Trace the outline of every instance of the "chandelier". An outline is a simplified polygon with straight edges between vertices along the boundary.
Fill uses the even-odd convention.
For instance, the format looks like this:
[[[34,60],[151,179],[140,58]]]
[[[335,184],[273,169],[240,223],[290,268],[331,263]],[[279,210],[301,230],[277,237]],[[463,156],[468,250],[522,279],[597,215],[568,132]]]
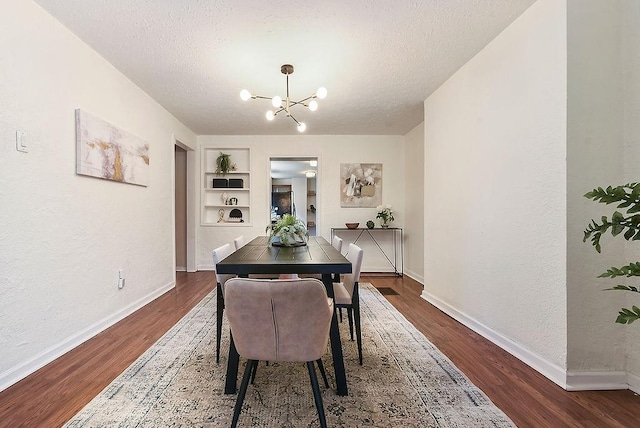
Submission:
[[[239,95],[244,102],[250,99],[264,99],[271,100],[273,107],[277,110],[270,110],[266,112],[266,116],[267,120],[271,121],[279,114],[283,112],[297,124],[297,128],[300,133],[306,131],[306,124],[297,120],[291,113],[291,108],[298,105],[305,107],[312,111],[317,110],[318,106],[316,99],[324,99],[327,94],[326,88],[320,87],[317,92],[299,101],[294,101],[290,99],[289,88],[289,75],[293,74],[294,70],[293,66],[289,64],[285,64],[281,66],[281,73],[286,75],[286,99],[283,100],[280,96],[266,97],[252,94],[244,88]]]

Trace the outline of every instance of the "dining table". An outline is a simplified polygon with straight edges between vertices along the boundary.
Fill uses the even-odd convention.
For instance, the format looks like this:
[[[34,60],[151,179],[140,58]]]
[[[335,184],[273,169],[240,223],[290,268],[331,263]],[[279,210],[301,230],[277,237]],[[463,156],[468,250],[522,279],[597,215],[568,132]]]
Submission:
[[[324,238],[320,236],[311,236],[304,245],[288,246],[279,246],[271,244],[269,236],[258,236],[216,264],[216,272],[220,274],[233,274],[243,277],[247,277],[251,274],[270,274],[277,278],[281,274],[320,274],[329,298],[334,298],[333,281],[333,276],[352,272],[352,263],[338,251]],[[336,393],[341,396],[347,396],[348,392],[342,348],[339,332],[337,317],[337,312],[334,307],[330,329],[330,343],[336,383]],[[232,334],[230,337],[230,342],[224,394],[232,394],[236,393],[239,355],[235,347]]]

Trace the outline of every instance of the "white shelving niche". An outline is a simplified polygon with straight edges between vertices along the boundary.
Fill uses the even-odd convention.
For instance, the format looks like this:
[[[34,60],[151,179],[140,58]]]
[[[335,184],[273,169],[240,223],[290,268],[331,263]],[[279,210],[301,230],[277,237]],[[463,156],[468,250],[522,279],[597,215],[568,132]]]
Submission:
[[[251,189],[250,148],[233,148],[203,147],[201,155],[202,161],[201,208],[201,226],[235,227],[251,226]],[[216,160],[221,153],[229,154],[231,163],[233,169],[224,175],[216,174]],[[242,187],[214,187],[214,179],[233,180],[242,180]],[[230,217],[232,210],[239,210],[242,214],[241,221]],[[238,203],[231,204],[232,199]],[[225,195],[228,199],[225,205]]]

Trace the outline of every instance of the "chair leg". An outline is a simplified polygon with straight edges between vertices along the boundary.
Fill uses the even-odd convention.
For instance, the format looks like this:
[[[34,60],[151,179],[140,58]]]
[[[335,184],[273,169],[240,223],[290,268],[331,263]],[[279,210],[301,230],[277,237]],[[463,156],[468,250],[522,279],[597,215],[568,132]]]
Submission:
[[[223,317],[224,305],[223,297],[220,283],[217,286],[217,312],[216,335],[216,362],[218,365],[219,361],[220,350],[222,327],[222,321]]]
[[[349,324],[350,338],[352,342],[354,340],[353,331],[353,311],[352,307],[347,307],[348,318]]]
[[[358,351],[359,357],[359,362],[361,366],[363,363],[362,345],[361,326],[361,321],[359,303],[359,294],[357,286],[355,289],[352,305],[354,313],[356,334]]]
[[[317,360],[316,360],[318,367],[324,382],[326,388],[328,388],[330,387],[328,381],[324,367],[322,360],[323,359],[319,359]]]
[[[306,362],[309,373],[311,384],[313,390],[315,402],[319,418],[321,428],[325,428],[327,427],[325,414],[323,404],[322,398],[319,387],[317,377],[315,370],[313,361]]]
[[[240,389],[235,404],[233,417],[232,421],[231,428],[236,428],[237,424],[248,385],[251,373],[253,369],[257,364],[257,360],[248,360],[244,373]]]
[[[257,374],[258,363],[256,363],[253,367],[253,368],[251,376],[251,384],[253,385],[255,380],[256,372]]]

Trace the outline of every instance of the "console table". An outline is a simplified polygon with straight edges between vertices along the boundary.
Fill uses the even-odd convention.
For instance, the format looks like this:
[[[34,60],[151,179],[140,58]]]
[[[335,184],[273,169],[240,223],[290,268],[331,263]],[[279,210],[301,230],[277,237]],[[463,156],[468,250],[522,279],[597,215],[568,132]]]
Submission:
[[[403,228],[390,227],[388,228],[375,228],[371,229],[367,228],[356,228],[352,229],[348,228],[331,228],[331,240],[336,235],[344,234],[345,231],[356,233],[357,235],[355,239],[350,241],[356,244],[361,237],[366,233],[376,245],[380,252],[386,259],[394,271],[395,275],[399,276],[403,276]],[[391,234],[393,242],[393,255],[387,254],[374,235],[379,233],[386,234]],[[400,254],[398,254],[398,242],[400,249]]]

